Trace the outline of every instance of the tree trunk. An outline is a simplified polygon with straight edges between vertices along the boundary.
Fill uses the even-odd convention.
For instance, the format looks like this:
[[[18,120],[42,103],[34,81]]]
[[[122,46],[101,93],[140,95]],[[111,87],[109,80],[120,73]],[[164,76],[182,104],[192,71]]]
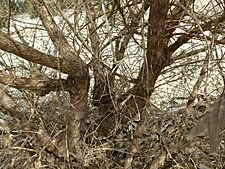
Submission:
[[[71,86],[70,95],[70,99],[71,105],[70,110],[67,114],[66,119],[67,117],[67,145],[69,152],[75,152],[77,160],[78,159],[82,159],[83,155],[82,153],[81,132],[85,115],[87,111],[88,96],[89,82],[89,75],[87,74],[86,73],[86,77],[81,79],[75,79],[77,80],[72,79],[70,80]]]

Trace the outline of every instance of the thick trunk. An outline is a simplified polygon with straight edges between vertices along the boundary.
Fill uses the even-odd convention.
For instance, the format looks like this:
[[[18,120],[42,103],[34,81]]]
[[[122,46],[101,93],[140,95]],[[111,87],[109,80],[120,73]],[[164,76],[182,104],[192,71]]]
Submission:
[[[140,121],[139,121],[134,134],[134,138],[132,140],[132,144],[129,150],[125,161],[124,168],[127,169],[131,168],[134,155],[138,152],[139,148],[140,141],[144,132],[148,112],[148,108],[151,106],[146,104],[150,101],[150,97],[153,93],[156,81],[160,74],[163,68],[164,68],[168,65],[170,60],[170,56],[167,48],[169,39],[166,35],[166,31],[167,23],[166,23],[169,6],[169,0],[159,0],[155,1],[151,4],[148,22],[151,27],[148,27],[147,44],[147,48],[146,57],[139,76],[140,83],[146,94],[144,97],[146,98],[145,103],[145,107],[140,108]]]
[[[76,80],[70,80],[71,83],[70,98],[71,105],[70,110],[67,114],[67,145],[63,145],[68,148],[69,152],[75,152],[74,155],[75,153],[77,159],[81,159],[82,157],[81,133],[83,121],[84,118],[87,110],[88,97],[89,79],[88,75],[82,79]],[[68,156],[68,151],[67,153],[67,158]]]

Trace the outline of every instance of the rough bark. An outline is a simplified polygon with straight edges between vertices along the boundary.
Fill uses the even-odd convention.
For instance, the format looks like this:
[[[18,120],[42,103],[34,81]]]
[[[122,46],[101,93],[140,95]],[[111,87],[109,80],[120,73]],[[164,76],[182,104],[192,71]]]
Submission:
[[[143,7],[136,13],[129,12],[132,17],[131,21],[128,25],[125,19],[124,22],[124,27],[119,33],[120,36],[116,41],[114,57],[114,63],[112,68],[107,75],[109,77],[104,76],[98,81],[96,81],[93,94],[94,103],[99,106],[99,110],[101,113],[102,118],[100,120],[100,124],[99,131],[100,135],[107,136],[119,126],[117,126],[121,121],[123,125],[124,124],[134,117],[139,110],[144,106],[145,102],[145,92],[138,82],[134,80],[132,81],[135,85],[134,87],[124,94],[122,94],[117,98],[114,97],[113,88],[115,81],[115,76],[119,66],[120,61],[124,58],[125,52],[129,43],[131,39],[137,31],[138,28],[140,28],[139,23],[144,14],[150,6],[150,3],[144,2]],[[121,15],[123,15],[122,7],[120,10]],[[118,2],[115,3],[118,5]],[[104,92],[99,91],[105,91]]]
[[[15,40],[8,35],[3,33],[0,33],[0,46],[1,50],[6,51],[10,53],[12,53],[20,57],[29,61],[43,65],[54,69],[58,70],[58,65],[61,65],[61,71],[65,73],[69,73],[72,67],[60,58],[58,60],[58,58],[51,55],[46,54],[35,49],[25,44],[19,42]]]
[[[82,139],[81,132],[84,118],[87,111],[88,94],[89,84],[89,76],[87,73],[86,77],[82,77],[84,78],[77,80],[79,81],[73,81],[75,80],[71,79],[72,88],[70,91],[70,97],[71,107],[70,112],[67,113],[67,136],[68,140],[67,144],[70,151],[72,150],[72,152],[76,152],[76,158],[80,160],[83,158],[82,144],[81,139]],[[76,86],[75,90],[74,91],[74,86]]]
[[[68,152],[75,152],[77,152],[77,158],[80,159],[82,158],[82,149],[80,140],[81,136],[81,126],[85,113],[87,109],[87,96],[89,85],[89,78],[88,71],[85,64],[81,58],[77,55],[75,50],[69,44],[59,27],[55,22],[48,8],[43,0],[32,0],[32,4],[37,12],[39,16],[51,39],[63,60],[68,65],[72,65],[68,71],[69,79],[68,77],[68,82],[70,86],[69,92],[70,94],[71,108],[69,112],[67,112],[67,132],[66,141],[62,141],[65,143],[64,147],[68,147]],[[67,152],[67,157],[69,156]]]
[[[155,83],[162,69],[169,64],[170,57],[167,47],[169,40],[165,35],[166,31],[166,23],[169,6],[169,0],[158,0],[160,1],[155,1],[151,4],[150,9],[151,9],[149,15],[148,24],[152,26],[148,28],[147,43],[147,50],[146,57],[143,64],[139,77],[140,82],[139,84],[144,90],[145,95],[140,95],[146,99],[141,101],[143,106],[138,109],[142,110],[140,114],[141,118],[137,125],[133,140],[132,139],[132,144],[127,155],[125,162],[124,168],[127,169],[132,168],[133,157],[139,150],[139,143],[145,128],[146,118],[148,113],[146,108],[144,111],[144,106],[149,107],[146,103],[149,102],[150,97],[154,89]]]
[[[37,12],[41,20],[43,25],[47,31],[49,36],[51,39],[57,50],[58,50],[63,62],[58,69],[60,72],[60,67],[69,68],[69,70],[65,73],[67,73],[72,77],[78,77],[85,76],[87,70],[86,69],[86,65],[83,61],[76,53],[75,49],[72,48],[70,44],[69,44],[62,31],[56,23],[53,18],[48,8],[43,0],[32,0],[32,4]]]
[[[62,85],[64,91],[69,91],[71,88],[70,82],[68,80],[64,79],[52,79],[42,74],[37,74],[30,77],[21,77],[10,74],[6,74],[4,71],[0,71],[0,83],[4,84],[11,87],[19,89],[23,89],[31,91],[35,93],[40,96],[43,96],[47,94],[51,91],[57,91],[62,90]]]
[[[63,141],[61,141],[62,145],[61,146],[63,155],[68,157],[68,152],[77,151],[77,152],[81,151],[80,143],[81,135],[80,133],[82,121],[84,117],[87,107],[87,94],[89,86],[89,78],[88,71],[86,65],[82,60],[76,53],[76,52],[69,44],[59,27],[55,22],[52,16],[43,0],[32,0],[32,4],[37,12],[43,24],[60,55],[59,58],[49,55],[43,53],[25,44],[16,41],[12,38],[5,34],[1,33],[0,36],[0,48],[5,51],[12,53],[26,60],[46,66],[68,74],[69,78],[65,80],[58,79],[54,80],[43,76],[29,77],[31,78],[23,77],[18,77],[11,75],[0,73],[0,82],[12,87],[19,88],[27,89],[36,92],[41,92],[41,95],[45,95],[50,91],[60,90],[60,82],[65,86],[65,90],[69,91],[70,95],[71,107],[70,111],[67,112],[67,135]],[[48,139],[49,140],[47,136],[40,140],[45,144]],[[66,148],[68,148],[67,152],[65,153]]]
[[[84,153],[82,145],[82,126],[87,110],[89,82],[89,68],[93,70],[94,82],[95,82],[92,95],[93,105],[97,106],[101,118],[96,123],[100,126],[97,131],[100,136],[105,136],[106,140],[122,125],[133,119],[138,114],[140,114],[140,120],[133,135],[130,148],[125,159],[124,168],[128,169],[132,167],[133,158],[139,151],[139,144],[143,134],[148,113],[148,109],[151,96],[154,90],[156,81],[163,69],[181,57],[171,58],[171,55],[179,48],[193,37],[200,33],[200,26],[203,31],[209,30],[220,22],[224,22],[224,14],[212,20],[199,25],[177,38],[173,45],[168,42],[174,36],[174,32],[186,14],[193,0],[182,0],[178,1],[160,0],[151,0],[124,2],[116,0],[113,9],[116,9],[122,19],[121,23],[124,27],[116,37],[109,38],[110,34],[105,35],[106,41],[109,37],[107,45],[104,45],[105,39],[101,42],[102,34],[98,34],[98,31],[105,22],[99,26],[96,20],[97,15],[102,13],[94,9],[95,5],[92,0],[85,0],[84,6],[86,7],[88,19],[86,24],[80,28],[65,18],[62,11],[60,11],[63,18],[70,28],[75,37],[81,42],[80,51],[76,51],[68,41],[60,27],[55,21],[49,7],[46,5],[44,0],[30,0],[41,19],[44,28],[48,33],[56,49],[60,53],[58,57],[43,53],[29,46],[21,39],[22,43],[15,40],[8,34],[0,33],[0,49],[16,55],[28,61],[52,68],[61,72],[68,74],[68,79],[52,79],[41,75],[28,77],[19,77],[12,74],[7,74],[0,71],[0,82],[14,88],[29,90],[43,96],[51,91],[59,90],[68,91],[70,95],[70,109],[66,114],[66,130],[65,137],[60,141],[52,139],[42,127],[37,131],[37,138],[40,144],[47,150],[58,156],[69,158],[71,154],[75,157],[78,162],[84,159]],[[136,41],[136,34],[143,39],[143,43],[136,42],[143,51],[143,63],[137,79],[127,80],[129,76],[124,76],[117,72],[118,68],[123,60],[126,56],[125,54],[132,38]],[[0,96],[0,103],[4,109],[6,109],[12,117],[20,118],[20,113],[12,99],[3,91]],[[104,48],[112,43],[115,43],[115,51],[112,51],[114,60],[112,67],[107,66],[103,61],[101,54]],[[132,83],[132,86],[128,91],[122,90],[114,95],[114,85],[116,81],[116,75],[128,83]],[[150,164],[149,168],[159,168],[165,164],[167,153],[163,150],[159,156]],[[79,52],[83,51],[83,46],[93,56],[91,61],[87,66],[79,56]],[[81,28],[87,28],[89,32],[88,37],[82,37]],[[148,22],[145,24],[144,13],[149,10]],[[206,50],[205,48],[190,53],[190,55]],[[224,43],[224,41],[214,41],[220,43]],[[82,0],[79,5],[83,7]],[[147,38],[147,49],[145,44]],[[201,76],[199,81],[203,81]],[[194,98],[196,91],[193,92]],[[192,97],[189,101],[193,102]],[[113,14],[114,10],[109,12]],[[195,87],[198,88],[200,83]],[[210,37],[205,38],[210,40]]]

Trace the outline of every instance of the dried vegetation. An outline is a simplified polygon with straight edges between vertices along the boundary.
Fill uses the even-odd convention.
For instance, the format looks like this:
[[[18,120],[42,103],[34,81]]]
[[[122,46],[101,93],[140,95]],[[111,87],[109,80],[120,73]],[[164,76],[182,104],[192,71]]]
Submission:
[[[225,147],[223,138],[225,126],[224,67],[224,2],[219,0],[206,2],[187,0],[127,1],[123,0],[105,1],[78,0],[74,1],[53,1],[35,0],[30,0],[28,14],[35,12],[35,20],[23,21],[11,13],[9,4],[4,4],[6,26],[0,33],[0,64],[1,68],[0,75],[1,90],[0,95],[0,168],[66,168],[93,169],[97,168],[116,169],[140,169],[197,168],[201,169],[216,168],[225,168]]]

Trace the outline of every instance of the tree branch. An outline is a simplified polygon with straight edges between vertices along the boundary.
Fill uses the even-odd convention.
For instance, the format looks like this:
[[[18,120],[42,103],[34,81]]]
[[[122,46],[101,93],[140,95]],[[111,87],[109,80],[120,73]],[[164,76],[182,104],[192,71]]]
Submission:
[[[168,49],[171,54],[173,53],[180,47],[184,44],[186,43],[192,38],[196,36],[197,33],[198,35],[201,30],[200,31],[199,27],[195,28],[194,28],[187,33],[184,34],[179,37],[176,42],[175,42],[171,45],[170,45]],[[205,31],[209,30],[214,26],[212,25],[217,25],[219,22],[220,24],[223,23],[225,20],[225,14],[222,14],[222,15],[218,17],[214,20],[212,20],[208,22],[201,24],[200,26],[204,32]]]
[[[72,47],[69,44],[67,40],[63,34],[62,30],[61,30],[54,20],[48,8],[44,2],[43,0],[31,0],[32,4],[34,7],[34,8],[38,14],[43,24],[43,25],[47,31],[52,41],[57,49],[69,51]],[[61,48],[62,46],[63,43],[63,48]]]
[[[43,65],[57,70],[59,64],[62,65],[61,68],[63,73],[67,73],[69,72],[71,68],[67,67],[68,66],[62,59],[58,59],[55,57],[54,56],[43,53],[27,45],[21,43],[15,40],[6,34],[0,33],[0,49],[7,52],[12,53],[20,57],[29,61]]]
[[[69,60],[64,58],[58,58],[48,54],[43,53],[27,45],[21,43],[15,40],[9,36],[3,33],[0,33],[0,49],[7,52],[12,53],[26,60],[52,68],[56,70],[60,70],[61,72],[69,74],[71,77],[78,76],[82,76],[84,72],[86,75],[86,69],[84,63],[77,62],[73,60]],[[69,51],[66,56],[72,56],[74,52],[73,51]]]
[[[147,43],[147,51],[143,66],[139,75],[141,79],[140,87],[134,92],[139,92],[142,87],[143,91],[140,96],[142,96],[147,99],[145,101],[139,98],[139,105],[137,101],[139,107],[140,115],[140,121],[139,121],[135,131],[131,146],[126,157],[124,165],[124,169],[128,169],[132,168],[132,163],[134,155],[138,152],[139,148],[140,141],[144,132],[145,126],[147,119],[148,110],[143,108],[150,107],[149,100],[150,95],[152,94],[155,83],[162,69],[169,64],[170,59],[170,55],[168,55],[167,48],[168,43],[169,39],[165,37],[165,28],[169,6],[169,0],[159,0],[153,2],[150,7],[150,11],[149,15],[148,24],[152,26],[148,28]],[[138,101],[138,99],[135,100]]]
[[[74,77],[77,76],[81,77],[85,73],[86,75],[86,65],[83,61],[76,53],[73,48],[72,48],[63,34],[62,30],[61,30],[54,20],[49,10],[43,0],[31,0],[32,3],[36,11],[39,15],[39,16],[42,21],[43,25],[47,31],[51,39],[55,46],[59,51],[59,53],[66,62],[71,64],[75,67],[72,69],[71,69],[69,74]],[[75,69],[77,70],[75,71],[71,71]]]
[[[64,91],[70,90],[70,86],[68,81],[67,80],[59,79],[51,79],[45,76],[41,75],[34,76],[29,78],[25,77],[20,77],[3,73],[3,71],[0,71],[0,83],[4,84],[11,87],[19,89],[26,89],[32,91],[41,96],[43,96],[47,94],[51,91],[61,90],[61,85],[62,83]],[[61,81],[61,83],[60,82],[58,81]]]

